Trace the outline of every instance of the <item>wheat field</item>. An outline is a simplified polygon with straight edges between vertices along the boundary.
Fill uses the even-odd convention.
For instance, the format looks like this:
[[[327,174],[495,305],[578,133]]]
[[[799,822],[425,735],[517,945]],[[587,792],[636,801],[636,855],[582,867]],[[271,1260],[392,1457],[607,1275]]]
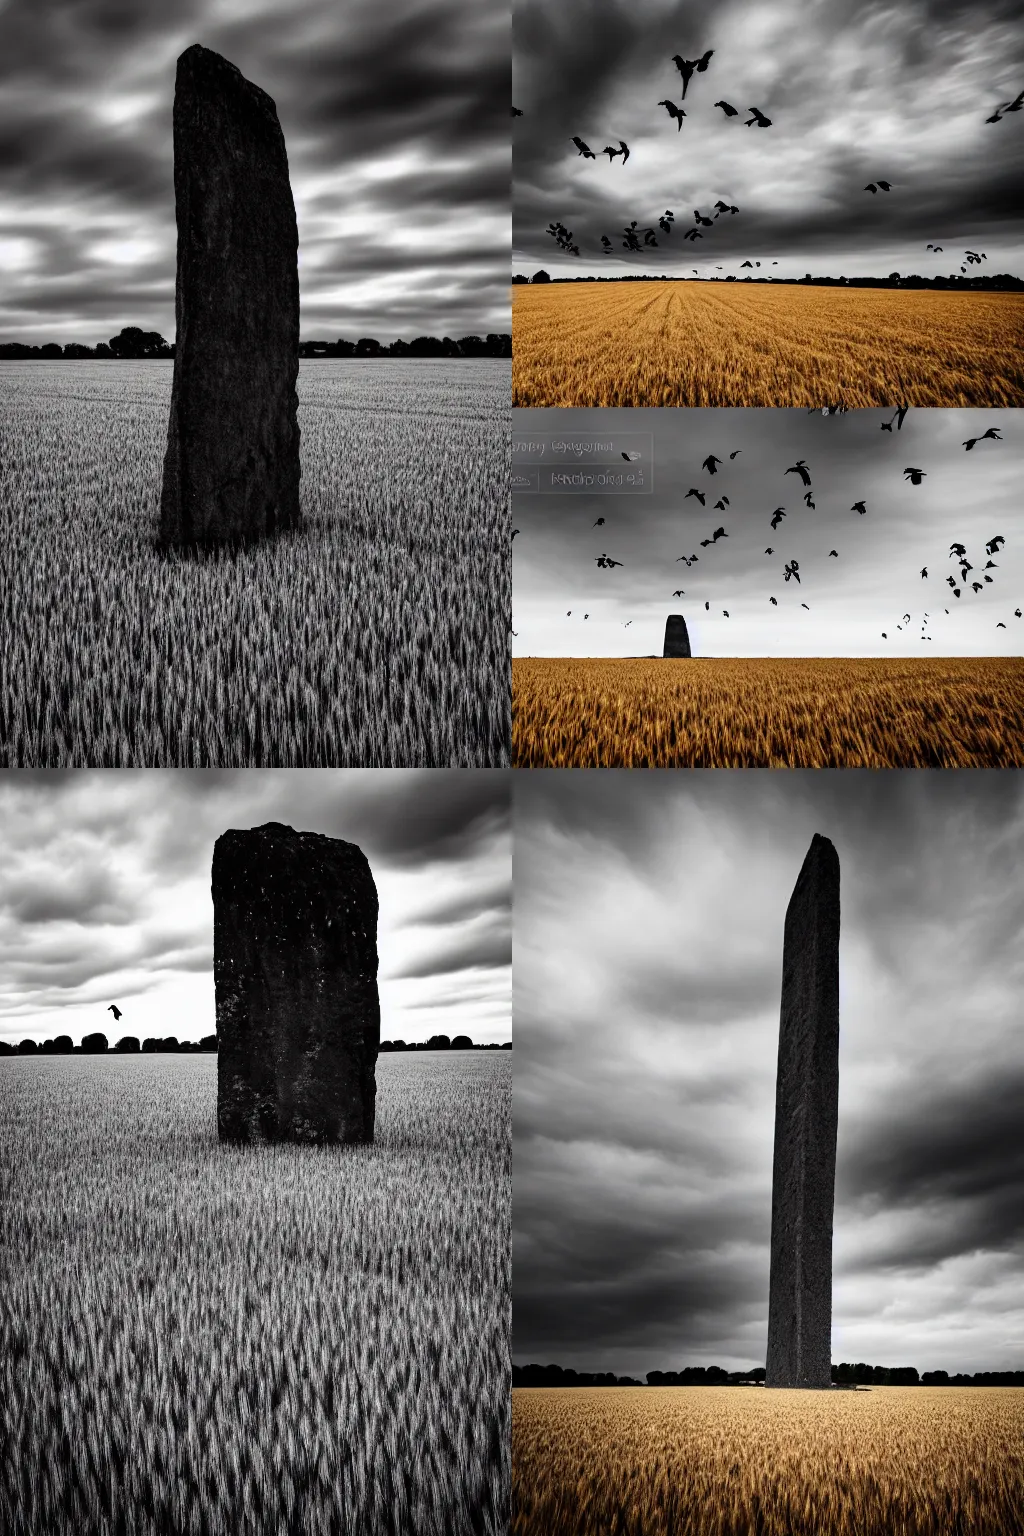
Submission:
[[[1024,295],[1009,293],[951,293],[908,290],[813,288],[718,282],[637,281],[513,286],[513,406],[566,406],[818,406],[839,402],[855,407],[896,405],[983,407],[1024,405]]]
[[[0,1526],[5,1536],[276,1536],[505,1536],[509,1522],[511,1071],[509,1052],[387,1054],[377,1061],[377,1139],[369,1148],[221,1147],[216,1136],[216,1057],[9,1057],[0,1062]]]
[[[3,362],[0,371],[0,767],[506,766],[509,752],[508,364],[500,361],[301,361],[298,383],[303,528],[248,549],[205,554],[160,553],[155,542],[172,373],[170,362]]]
[[[694,658],[688,660],[517,658],[512,663],[514,767],[1024,767],[1024,658],[993,658],[866,659]]]
[[[513,1393],[513,1536],[832,1536],[1019,1536],[1024,1530],[1024,1388],[877,1387],[865,1392],[804,1392],[750,1388],[516,1388]]]

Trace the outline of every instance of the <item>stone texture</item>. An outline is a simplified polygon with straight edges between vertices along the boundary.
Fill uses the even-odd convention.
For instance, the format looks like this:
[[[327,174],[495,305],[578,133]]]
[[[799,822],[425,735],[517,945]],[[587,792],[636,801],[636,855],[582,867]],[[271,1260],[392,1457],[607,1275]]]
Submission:
[[[374,1129],[375,1067],[380,1037],[376,936],[378,905],[375,885],[365,856],[355,844],[271,823],[248,831],[229,830],[216,840],[213,859],[214,963],[218,1048],[218,1127],[225,1141],[371,1142]]]
[[[832,1243],[838,1100],[840,875],[836,849],[828,839],[815,833],[791,896],[785,920],[773,1176],[769,1313],[766,1386],[826,1388],[831,1384]]]
[[[160,512],[161,541],[167,544],[208,544],[255,539],[299,524],[299,438],[296,388],[299,334],[298,239],[284,140],[272,99],[217,53],[195,44],[178,57],[173,115],[175,200],[177,225],[176,350]]]
[[[667,619],[663,654],[664,658],[691,658],[691,651],[687,628],[684,616],[676,614],[670,614]]]

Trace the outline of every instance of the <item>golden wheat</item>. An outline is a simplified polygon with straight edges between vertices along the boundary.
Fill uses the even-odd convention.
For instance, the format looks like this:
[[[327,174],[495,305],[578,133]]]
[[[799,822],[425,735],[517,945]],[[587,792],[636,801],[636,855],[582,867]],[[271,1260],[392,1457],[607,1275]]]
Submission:
[[[511,1061],[506,1052],[384,1056],[378,1061],[377,1138],[372,1147],[226,1147],[217,1142],[215,1057],[10,1057],[0,1064],[0,1526],[5,1536],[271,1536],[294,1531],[309,1536],[504,1536],[509,1521]]]
[[[0,767],[505,766],[509,753],[508,363],[303,362],[298,378],[303,528],[253,548],[204,555],[158,553],[154,543],[171,380],[171,366],[158,363],[2,363],[0,374]]]
[[[514,287],[513,406],[818,406],[839,401],[851,406],[1024,406],[1024,294],[965,293],[643,281],[616,283],[582,283]]]
[[[742,1388],[515,1389],[513,1393],[513,1536],[751,1536],[1018,1536],[1024,1529],[1024,1388],[879,1387],[867,1392],[803,1392]]]
[[[513,764],[519,767],[1024,767],[1024,660],[1019,658],[851,659],[521,659],[513,660]]]

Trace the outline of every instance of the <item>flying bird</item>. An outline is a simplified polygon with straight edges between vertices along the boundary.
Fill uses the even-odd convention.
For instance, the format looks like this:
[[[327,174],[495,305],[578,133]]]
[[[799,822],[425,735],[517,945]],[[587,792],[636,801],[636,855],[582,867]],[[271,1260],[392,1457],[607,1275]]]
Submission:
[[[998,568],[993,560],[989,560],[986,564],[985,570],[992,568]]]
[[[978,437],[969,439],[964,441],[963,445],[967,451],[971,451],[977,442],[987,439],[992,439],[998,441],[1002,440],[1000,436],[1001,429],[997,427],[990,427],[987,431]]]
[[[727,610],[723,610],[723,616],[729,617],[729,614]]]
[[[705,607],[706,611],[710,611],[710,603],[706,600]]]
[[[522,109],[519,109],[512,105],[511,110],[511,116],[515,117],[524,115]]]
[[[950,557],[955,554],[962,557],[966,555],[966,551],[965,546],[961,543],[952,543],[950,547]]]
[[[578,136],[573,136],[572,141],[577,147],[580,156],[596,159],[596,155],[582,139]]]
[[[1006,627],[1005,623],[1001,621],[997,623],[996,627],[1001,627],[1005,629]]]
[[[838,551],[832,549],[829,553],[829,557],[838,557]]]
[[[122,1015],[122,1011],[115,1005],[110,1005],[106,1011],[109,1011],[113,1014],[115,1021],[119,1020]]]
[[[781,520],[786,514],[783,508],[777,508],[771,519],[771,527],[775,530]]]
[[[916,468],[909,467],[904,470],[905,477],[908,478],[913,485],[919,485],[926,472]]]
[[[602,553],[602,555],[594,558],[599,567],[610,567],[621,566],[622,562],[613,559]]]
[[[926,567],[922,568],[921,573],[921,579],[927,578],[928,572]]]
[[[851,506],[850,510],[856,510],[861,515],[866,515],[866,506],[864,501],[858,501]]]
[[[670,116],[676,120],[677,124],[677,131],[681,130],[682,120],[686,114],[684,110],[673,102],[664,98],[658,104],[664,106],[668,111]]]
[[[770,555],[774,552],[772,547],[767,547],[765,551],[765,555]]]
[[[793,577],[800,583],[800,579],[798,567],[798,561],[794,559],[784,565],[784,577],[787,582]]]
[[[805,504],[811,509],[816,509],[816,504],[813,499],[813,493],[809,491],[804,496]]]
[[[777,600],[773,595],[769,599],[770,603],[777,606]]]
[[[680,596],[685,595],[685,591],[682,589],[678,589],[673,592],[673,596]]]
[[[811,486],[811,479],[809,471],[806,465],[806,461],[801,459],[793,466],[787,468],[785,473],[798,473],[805,486]]]
[[[755,125],[762,129],[772,125],[772,120],[766,117],[760,110],[755,107],[748,107],[748,111],[752,114],[751,118],[745,123],[745,126],[751,126]]]
[[[722,461],[713,454],[709,454],[703,462],[702,467],[708,470],[709,473],[713,475],[717,472],[717,467]]]
[[[727,117],[738,115],[738,110],[730,104],[724,100],[719,100],[713,105],[722,109]]]
[[[1006,542],[1004,536],[995,536],[986,543],[986,553],[990,556],[997,552],[1000,546]]]
[[[940,246],[936,245],[928,244],[925,248],[934,252],[941,252],[944,248]]]
[[[684,100],[689,82],[695,72],[705,72],[714,50],[707,50],[701,58],[693,61],[685,60],[679,55],[674,55],[672,59],[680,73],[682,80],[682,93]]]
[[[745,267],[747,268],[751,268],[752,264],[750,260],[744,260],[741,264],[741,269]]]
[[[602,516],[597,519],[592,526],[594,527],[601,526],[605,524],[605,518]]]
[[[600,152],[608,154],[610,163],[613,163],[615,157],[621,155],[623,159],[623,165],[628,160],[630,152],[628,147],[625,141],[619,140],[620,147],[617,150],[610,146],[607,146]]]
[[[700,502],[702,506],[706,505],[706,498],[704,493],[698,489],[694,488],[690,488],[687,492],[683,499],[687,499],[692,496],[695,496]]]
[[[808,605],[804,602],[803,601],[800,605],[809,611],[809,605]]]
[[[719,527],[714,532],[711,538],[701,541],[701,547],[706,547],[718,541],[719,537],[729,537],[723,527]]]
[[[869,183],[864,189],[876,194],[879,189],[886,191],[890,190],[891,184],[886,181],[879,180],[877,183]]]
[[[512,530],[511,537],[514,541],[515,536],[521,531],[517,528]]]
[[[903,422],[909,410],[909,406],[903,405],[898,407],[893,417],[887,422],[881,423],[881,429],[891,433],[893,428],[893,423],[896,423],[897,430],[901,430]]]
[[[971,583],[972,589],[976,592],[981,591],[983,587],[982,583],[976,582]]]
[[[742,450],[736,450],[731,452],[729,456],[730,460],[732,460],[742,452]]]
[[[682,561],[686,563],[689,569],[691,564],[698,561],[699,557],[695,556],[688,557],[682,556],[684,557],[677,557],[677,562]]]

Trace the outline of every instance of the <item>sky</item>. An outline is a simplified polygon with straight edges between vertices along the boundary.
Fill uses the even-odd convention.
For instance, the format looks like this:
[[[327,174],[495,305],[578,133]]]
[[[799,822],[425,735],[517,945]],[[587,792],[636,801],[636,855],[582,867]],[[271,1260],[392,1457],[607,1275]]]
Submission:
[[[286,143],[298,224],[302,340],[507,333],[510,158],[508,104],[509,12],[469,0],[349,0],[341,7],[328,0],[175,0],[6,0],[0,7],[0,341],[97,343],[134,324],[173,340],[176,244],[171,127],[176,58],[195,42],[224,55],[275,100]]]
[[[427,1040],[432,1034],[467,1034],[478,1044],[510,1040],[511,813],[508,775],[501,771],[346,769],[338,770],[9,770],[0,777],[0,1038],[13,1040],[104,1032],[112,1042],[123,1034],[196,1040],[215,1031],[211,866],[215,840],[227,829],[257,827],[271,821],[357,843],[367,857],[379,897],[378,942],[382,1039]],[[108,1005],[119,1006],[124,1016],[115,1024]]]
[[[721,770],[711,772],[544,770],[514,775],[514,1340],[513,1359],[632,1375],[711,1363],[738,1370],[765,1363],[775,1091],[785,909],[814,832],[833,840],[841,869],[839,1111],[834,1248],[832,1359],[953,1371],[1024,1368],[1024,1068],[1020,1045],[1020,995],[1024,971],[1024,776],[1013,771]]]
[[[798,656],[1021,655],[1024,645],[1024,543],[1020,488],[1024,474],[1024,429],[1015,410],[912,409],[892,433],[880,429],[895,418],[891,410],[858,410],[834,417],[792,409],[548,409],[514,411],[514,444],[543,444],[549,460],[555,444],[612,443],[603,463],[629,474],[643,468],[650,456],[641,432],[653,438],[653,491],[613,495],[596,491],[513,495],[513,654],[519,656],[661,656],[668,613],[684,614],[694,656]],[[963,543],[971,567],[966,585],[949,545]],[[618,436],[643,457],[628,465],[620,459]],[[548,462],[543,453],[514,452],[513,463]],[[805,459],[812,485],[787,469]],[[998,534],[1007,542],[990,558],[985,545]],[[919,486],[904,477],[906,467],[925,471]],[[701,466],[710,453],[720,460],[713,476]],[[992,428],[1003,436],[962,446]],[[598,568],[602,553],[623,564]],[[772,515],[781,505],[786,514],[773,531]],[[701,548],[720,526],[727,535]],[[962,595],[956,599],[946,580],[952,575]],[[795,558],[799,581],[784,570]]]
[[[741,261],[758,259],[775,276],[958,275],[966,248],[987,256],[967,271],[1024,275],[1024,216],[1018,191],[1024,176],[1024,110],[985,120],[1024,88],[1024,37],[1017,0],[864,0],[619,0],[516,0],[513,101],[524,115],[514,119],[514,271],[532,273],[541,263],[554,277],[659,273],[742,276]],[[622,248],[622,230],[633,220],[653,230],[659,246],[633,255]],[[740,212],[722,215],[693,242],[683,239],[694,209],[711,218],[718,199]],[[545,230],[556,220],[571,230],[581,256],[563,254]],[[672,56],[694,61],[713,48],[705,73],[693,73],[686,91]],[[672,234],[663,237],[656,222],[667,208],[676,216]],[[772,121],[769,128],[747,127],[752,105]],[[622,140],[629,146],[629,161],[602,154]],[[681,129],[660,101],[684,108]],[[597,158],[582,157],[571,140],[580,136]],[[601,234],[612,240],[614,256],[602,256]],[[890,183],[890,191],[865,191],[880,178]],[[719,99],[738,109],[727,118]]]

